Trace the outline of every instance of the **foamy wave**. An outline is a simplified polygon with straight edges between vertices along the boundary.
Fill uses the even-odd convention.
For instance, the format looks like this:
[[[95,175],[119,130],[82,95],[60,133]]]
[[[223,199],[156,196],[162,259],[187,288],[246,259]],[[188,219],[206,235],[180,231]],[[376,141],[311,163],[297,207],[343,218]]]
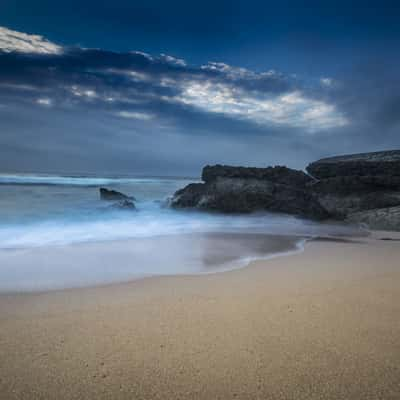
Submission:
[[[0,226],[0,248],[25,248],[52,245],[61,245],[75,243],[153,237],[157,236],[194,233],[222,232],[227,233],[251,233],[308,236],[324,236],[350,234],[355,231],[349,227],[329,225],[323,225],[285,215],[267,214],[234,216],[209,214],[197,212],[176,211],[168,209],[150,210],[144,209],[137,212],[113,212],[90,219],[83,219],[78,216],[72,219],[52,220],[27,224],[19,224]]]
[[[105,185],[128,184],[153,183],[157,184],[160,182],[160,178],[125,178],[79,177],[35,175],[24,175],[2,174],[0,177],[0,184],[31,185],[55,185],[78,186],[100,186]],[[172,178],[170,179],[163,179],[163,182],[174,181],[178,180]]]

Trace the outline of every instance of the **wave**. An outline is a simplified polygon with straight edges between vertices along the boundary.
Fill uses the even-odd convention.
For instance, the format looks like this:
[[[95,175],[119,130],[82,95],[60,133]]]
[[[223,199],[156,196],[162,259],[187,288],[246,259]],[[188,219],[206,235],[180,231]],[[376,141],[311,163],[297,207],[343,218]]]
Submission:
[[[258,235],[214,234],[205,234],[180,235],[172,236],[161,236],[153,238],[132,239],[128,241],[117,241],[109,243],[91,243],[73,246],[49,247],[29,249],[21,251],[0,251],[0,292],[40,291],[106,284],[134,280],[154,276],[210,274],[244,267],[253,259],[266,259],[301,251],[304,245],[304,240],[293,237],[281,237]]]
[[[158,183],[162,179],[164,183],[180,180],[185,180],[186,178],[123,178],[99,177],[84,177],[62,176],[40,175],[34,175],[0,174],[0,185],[46,185],[55,186],[59,185],[72,186],[84,186],[88,187],[93,186],[98,186],[122,184]]]
[[[351,235],[355,232],[354,228],[340,225],[320,224],[290,216],[269,213],[235,216],[210,214],[192,211],[179,211],[159,208],[159,205],[150,202],[137,212],[116,210],[118,211],[101,212],[90,215],[77,215],[38,222],[0,225],[0,249],[41,247],[51,245],[63,245],[84,242],[96,242],[136,238],[145,238],[168,235],[215,232],[234,233],[250,233],[301,236],[324,236]]]

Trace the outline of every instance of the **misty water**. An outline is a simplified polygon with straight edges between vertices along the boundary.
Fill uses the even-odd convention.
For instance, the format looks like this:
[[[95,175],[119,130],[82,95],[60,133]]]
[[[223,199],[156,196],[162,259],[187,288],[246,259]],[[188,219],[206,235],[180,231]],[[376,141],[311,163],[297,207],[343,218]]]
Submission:
[[[165,201],[178,189],[195,180],[176,178],[132,178],[74,177],[31,175],[9,175],[0,175],[0,290],[40,290],[117,282],[146,276],[180,274],[206,273],[235,268],[245,265],[250,259],[270,256],[300,249],[305,238],[316,236],[351,235],[357,231],[352,228],[339,225],[322,224],[286,215],[263,213],[244,215],[226,215],[211,213],[169,209]],[[124,210],[116,208],[112,202],[101,200],[98,189],[102,186],[135,196],[137,210]]]

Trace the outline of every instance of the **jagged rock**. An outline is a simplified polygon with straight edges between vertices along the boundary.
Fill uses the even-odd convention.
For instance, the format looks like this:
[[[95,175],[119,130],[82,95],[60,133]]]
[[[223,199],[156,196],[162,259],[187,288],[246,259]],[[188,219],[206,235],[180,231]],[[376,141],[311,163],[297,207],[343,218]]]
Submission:
[[[175,193],[170,203],[174,208],[192,208],[225,212],[251,212],[260,210],[286,213],[314,219],[332,218],[355,222],[359,221],[368,223],[372,228],[400,230],[400,220],[398,216],[400,207],[400,150],[340,156],[323,159],[310,164],[306,169],[313,177],[301,172],[286,167],[250,168],[219,165],[205,167],[202,172],[203,183],[191,184]]]
[[[99,190],[100,194],[100,198],[103,200],[111,201],[116,200],[134,200],[136,199],[132,196],[128,196],[122,193],[117,191],[104,188],[100,188]]]
[[[191,184],[176,192],[171,201],[171,206],[177,208],[193,208],[205,210],[211,210],[229,213],[245,213],[257,211],[269,211],[286,213],[314,219],[328,218],[328,213],[314,198],[311,192],[306,189],[306,183],[312,180],[300,171],[291,170],[285,167],[265,168],[250,168],[219,166],[212,167],[206,166],[203,171],[204,183]]]
[[[208,187],[203,183],[192,183],[181,189],[175,192],[175,193],[171,199],[169,199],[169,205],[175,208],[199,208],[199,204],[202,197],[207,195]]]
[[[357,193],[346,195],[337,195],[333,193],[315,196],[317,200],[330,214],[334,218],[342,219],[347,215],[351,213],[373,209],[390,207],[400,205],[400,192],[394,192],[376,191],[378,192],[361,193]]]
[[[241,167],[221,165],[210,166],[208,165],[202,169],[202,180],[207,183],[214,181],[218,178],[234,178],[251,179],[266,180],[270,182],[284,184],[296,187],[305,187],[306,184],[315,181],[310,176],[301,171],[291,169],[284,166],[279,166],[263,168]]]
[[[372,209],[390,207],[400,205],[400,176],[356,176],[353,175],[322,179],[319,181],[310,183],[308,186],[323,207],[333,216],[341,218],[350,213]]]
[[[358,223],[366,225],[366,226],[371,229],[393,231],[400,231],[400,206],[392,207],[377,209],[368,210],[350,214],[346,217],[346,221],[353,223]]]
[[[125,199],[113,204],[112,207],[120,209],[129,210],[137,210],[135,205],[133,201]]]
[[[400,151],[394,151],[367,153],[327,158],[312,163],[307,167],[307,171],[320,180],[307,185],[317,198],[320,204],[333,216],[337,218],[345,218],[348,214],[367,210],[385,208],[400,205]]]
[[[330,178],[342,176],[384,176],[387,178],[393,176],[400,177],[400,150],[356,154],[326,158],[321,159],[308,165],[306,169],[312,176],[318,179]]]
[[[358,193],[360,194],[381,191],[389,191],[393,190],[395,191],[400,190],[400,176],[386,176],[384,175],[368,176],[348,175],[350,176],[341,176],[329,178],[325,178],[317,181],[313,181],[307,184],[314,192],[321,194],[328,194],[333,193],[343,195]]]

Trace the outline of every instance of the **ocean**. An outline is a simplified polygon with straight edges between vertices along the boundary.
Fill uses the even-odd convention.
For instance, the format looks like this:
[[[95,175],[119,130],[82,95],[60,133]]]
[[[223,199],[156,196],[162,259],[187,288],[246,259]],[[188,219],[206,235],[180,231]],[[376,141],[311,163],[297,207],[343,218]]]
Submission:
[[[39,290],[115,282],[146,276],[209,272],[239,267],[253,257],[268,257],[274,254],[299,249],[307,237],[353,234],[355,229],[339,225],[321,224],[291,216],[267,213],[259,213],[247,215],[227,215],[186,210],[174,210],[167,207],[167,200],[177,190],[197,179],[154,177],[115,177],[0,174],[0,291],[25,290]],[[137,210],[125,210],[116,208],[112,202],[101,200],[99,194],[100,186],[116,190],[135,197]],[[276,237],[291,237],[290,245],[277,246]],[[86,255],[92,257],[90,262],[84,259]]]

